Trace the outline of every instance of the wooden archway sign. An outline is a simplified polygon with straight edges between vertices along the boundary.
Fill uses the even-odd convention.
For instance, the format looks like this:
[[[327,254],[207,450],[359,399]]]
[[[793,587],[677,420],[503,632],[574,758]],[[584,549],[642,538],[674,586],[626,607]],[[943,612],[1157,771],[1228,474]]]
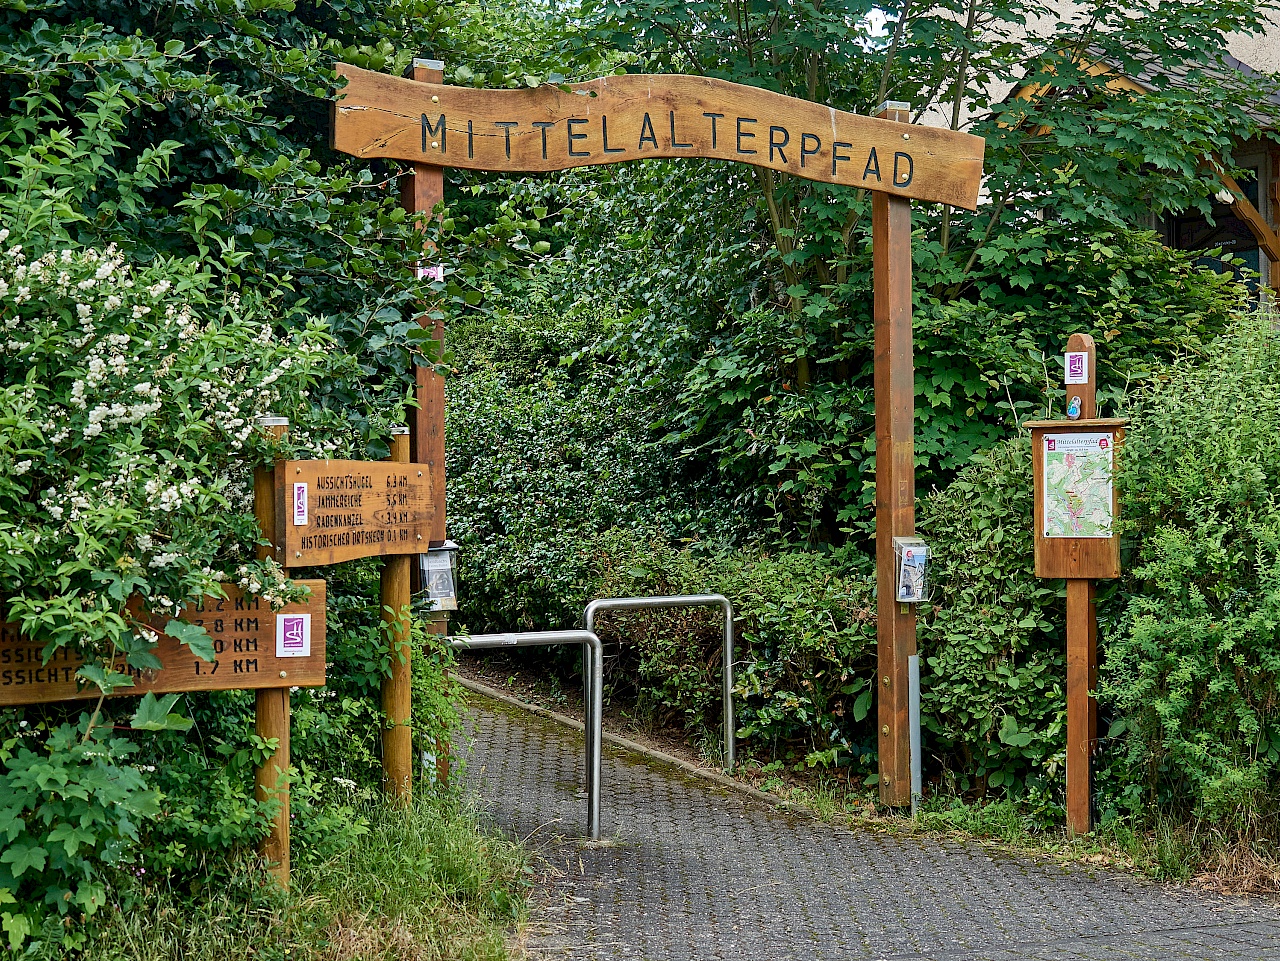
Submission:
[[[910,803],[907,659],[916,649],[914,608],[896,603],[893,538],[914,535],[914,378],[912,354],[911,200],[976,209],[985,144],[969,134],[910,124],[905,105],[887,104],[876,117],[863,116],[721,80],[677,75],[623,75],[565,87],[549,85],[523,90],[489,90],[442,85],[442,64],[416,60],[412,78],[399,78],[340,64],[337,73],[346,80],[332,111],[332,147],[357,157],[397,159],[415,164],[415,175],[404,194],[410,211],[430,210],[442,197],[442,169],[447,166],[501,172],[547,171],[651,158],[701,157],[750,163],[802,178],[873,190],[874,380],[877,455],[876,474],[880,796],[887,805]],[[436,541],[444,541],[443,392],[438,377],[419,368],[412,459],[432,465],[438,499]]]

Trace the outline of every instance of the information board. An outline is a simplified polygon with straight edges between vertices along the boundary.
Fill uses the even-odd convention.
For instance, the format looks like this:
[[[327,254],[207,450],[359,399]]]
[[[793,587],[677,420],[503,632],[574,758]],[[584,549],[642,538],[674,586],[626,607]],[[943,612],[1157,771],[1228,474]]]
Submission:
[[[288,568],[325,565],[363,557],[421,553],[429,546],[435,509],[429,469],[423,464],[375,461],[316,460],[283,462],[276,467],[279,560]]]
[[[1120,507],[1114,477],[1117,455],[1124,438],[1124,419],[1094,418],[1075,421],[1039,421],[1026,424],[1032,429],[1034,489],[1035,570],[1038,578],[1107,579],[1120,576],[1120,545],[1116,530]]]
[[[247,597],[236,584],[224,584],[226,599],[211,598],[185,609],[178,619],[206,628],[212,640],[216,656],[213,662],[203,661],[175,639],[162,633],[153,653],[163,663],[162,669],[141,671],[127,667],[122,658],[116,669],[132,675],[135,685],[114,692],[119,696],[175,692],[324,686],[325,682],[325,581],[307,580],[298,582],[310,588],[311,598],[275,613],[258,597]],[[44,664],[43,645],[22,637],[16,624],[0,624],[0,706],[43,703],[97,697],[100,689],[75,678],[82,660],[67,648],[57,650],[48,664]],[[169,619],[156,618],[152,627],[161,628]]]
[[[1073,537],[1106,538],[1112,536],[1114,504],[1114,494],[1112,478],[1115,431],[1088,432],[1044,433],[1041,437],[1044,480],[1042,512],[1043,536],[1053,538]]]

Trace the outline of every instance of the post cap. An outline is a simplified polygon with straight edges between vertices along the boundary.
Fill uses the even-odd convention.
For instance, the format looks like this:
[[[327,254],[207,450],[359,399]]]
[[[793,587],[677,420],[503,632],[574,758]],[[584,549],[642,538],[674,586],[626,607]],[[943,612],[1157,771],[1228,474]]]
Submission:
[[[882,114],[889,110],[900,110],[907,114],[911,113],[911,105],[907,102],[903,100],[886,100],[872,111],[873,114]]]
[[[400,436],[409,434],[409,427],[400,425],[402,426],[392,426],[389,433],[393,436]]]
[[[261,427],[273,427],[277,426],[284,427],[289,427],[289,419],[275,415],[268,414],[255,418],[256,424]]]
[[[412,67],[434,70],[443,70],[445,65],[442,60],[423,58],[413,58]]]

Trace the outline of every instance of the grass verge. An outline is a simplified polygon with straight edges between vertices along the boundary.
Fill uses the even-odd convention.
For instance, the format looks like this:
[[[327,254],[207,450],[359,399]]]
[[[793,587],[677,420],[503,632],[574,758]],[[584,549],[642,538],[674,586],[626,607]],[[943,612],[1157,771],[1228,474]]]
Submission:
[[[506,958],[505,933],[521,918],[528,863],[524,850],[511,841],[483,835],[470,811],[455,798],[423,797],[406,810],[379,803],[362,810],[365,832],[342,850],[323,860],[295,864],[289,893],[267,882],[261,870],[245,864],[230,870],[224,885],[206,885],[197,893],[135,879],[117,887],[90,933],[90,941],[76,958],[91,961],[379,961],[492,961]]]
[[[1227,894],[1280,894],[1280,850],[1264,839],[1234,835],[1193,820],[1180,820],[1157,814],[1150,825],[1139,828],[1125,821],[1106,821],[1086,836],[1070,837],[1060,819],[1011,799],[975,801],[953,796],[935,796],[924,799],[917,818],[880,806],[874,792],[820,775],[782,777],[764,775],[749,761],[738,772],[738,780],[808,810],[827,822],[950,839],[963,838],[998,845],[1002,850],[1134,873],[1159,881],[1188,882]]]

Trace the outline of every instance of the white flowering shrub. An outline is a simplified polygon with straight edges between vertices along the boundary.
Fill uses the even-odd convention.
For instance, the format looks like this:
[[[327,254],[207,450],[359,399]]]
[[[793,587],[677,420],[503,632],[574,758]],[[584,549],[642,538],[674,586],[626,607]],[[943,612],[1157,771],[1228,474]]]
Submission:
[[[61,248],[31,259],[0,230],[0,617],[44,645],[46,658],[71,647],[85,660],[78,676],[105,695],[132,684],[121,663],[141,669],[158,667],[150,616],[169,616],[230,578],[276,603],[289,599],[292,590],[278,567],[253,560],[258,531],[251,510],[251,469],[276,454],[255,426],[255,417],[271,412],[294,418],[303,437],[343,454],[341,429],[307,398],[318,379],[340,375],[348,361],[332,351],[323,325],[293,316],[283,327],[272,303],[244,299],[217,287],[191,261],[159,261],[147,267],[130,266],[115,249]],[[48,912],[90,914],[103,899],[95,865],[129,857],[128,841],[157,802],[138,770],[124,763],[134,746],[112,735],[99,709],[90,709],[77,721],[24,729],[0,740],[0,926],[15,947]],[[134,726],[149,730],[188,723],[150,695],[139,707]],[[212,657],[212,646],[202,630],[174,628],[193,651]],[[6,908],[43,902],[45,910]]]

